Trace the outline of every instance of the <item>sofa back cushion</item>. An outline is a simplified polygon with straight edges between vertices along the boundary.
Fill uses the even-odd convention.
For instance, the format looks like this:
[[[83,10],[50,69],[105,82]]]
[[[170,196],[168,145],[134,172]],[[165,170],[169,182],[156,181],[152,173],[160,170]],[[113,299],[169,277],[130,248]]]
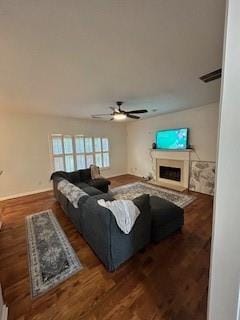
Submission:
[[[74,184],[80,182],[86,182],[90,180],[91,180],[91,170],[89,169],[81,169],[83,170],[79,170],[71,172],[58,171],[54,172],[51,176],[51,180],[53,180],[57,178],[58,177],[65,179]]]
[[[78,172],[80,177],[80,181],[87,181],[91,180],[91,169],[89,168],[90,169],[86,169],[78,170]]]
[[[106,201],[111,201],[115,200],[110,193],[102,193],[100,194],[94,195],[93,198],[97,200],[104,199]]]
[[[75,171],[67,173],[67,180],[74,184],[81,181],[81,177],[79,171],[80,170],[76,171]]]
[[[53,173],[52,172],[51,178],[49,179],[54,180],[61,178],[67,180],[72,183],[75,183],[80,181],[80,176],[79,171],[69,172],[61,171],[57,171]]]
[[[90,196],[101,195],[102,193],[101,191],[93,187],[89,186],[85,187],[82,189]]]

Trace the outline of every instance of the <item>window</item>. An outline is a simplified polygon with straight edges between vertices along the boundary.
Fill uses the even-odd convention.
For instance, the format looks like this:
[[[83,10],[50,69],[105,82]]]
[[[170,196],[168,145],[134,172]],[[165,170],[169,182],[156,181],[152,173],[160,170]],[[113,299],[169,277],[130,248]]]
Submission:
[[[78,135],[74,136],[68,135],[55,134],[51,136],[51,146],[53,161],[53,167],[54,171],[61,171],[61,170],[69,172],[76,170],[82,169],[89,168],[91,164],[95,164],[101,168],[107,168],[110,166],[109,143],[108,138],[96,137],[86,137]]]

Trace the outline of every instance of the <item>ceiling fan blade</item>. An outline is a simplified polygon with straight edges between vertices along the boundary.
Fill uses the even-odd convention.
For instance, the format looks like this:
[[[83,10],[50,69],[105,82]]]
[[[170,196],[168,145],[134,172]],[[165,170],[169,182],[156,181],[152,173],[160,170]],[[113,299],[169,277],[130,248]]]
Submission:
[[[97,115],[92,115],[92,117],[97,117],[108,116],[112,116],[112,114],[95,114]]]
[[[112,111],[116,113],[120,113],[120,110],[114,107],[109,107]]]
[[[125,111],[127,114],[132,113],[138,114],[142,113],[146,113],[149,111],[145,109],[137,109],[139,110]]]
[[[108,120],[110,120],[109,117],[105,116],[106,117],[102,116],[93,116],[90,118],[95,119]]]
[[[139,118],[141,117],[130,114],[127,113],[126,115],[128,118],[137,119],[141,119]]]
[[[92,119],[104,119],[104,117],[102,116],[91,116]]]

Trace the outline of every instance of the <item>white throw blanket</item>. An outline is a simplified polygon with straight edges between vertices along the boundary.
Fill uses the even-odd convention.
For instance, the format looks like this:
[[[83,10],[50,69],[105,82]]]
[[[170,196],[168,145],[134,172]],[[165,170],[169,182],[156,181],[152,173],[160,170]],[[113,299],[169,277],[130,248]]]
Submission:
[[[133,227],[136,220],[140,212],[139,210],[131,200],[122,200],[106,201],[103,199],[101,199],[97,201],[99,205],[108,209],[112,212],[120,229],[126,234],[130,232]]]

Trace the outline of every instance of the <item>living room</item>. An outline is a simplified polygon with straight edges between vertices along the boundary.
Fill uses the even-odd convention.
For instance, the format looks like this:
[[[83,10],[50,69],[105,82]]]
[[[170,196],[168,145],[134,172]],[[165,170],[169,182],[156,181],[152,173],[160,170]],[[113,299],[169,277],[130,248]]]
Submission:
[[[239,49],[236,30],[240,14],[239,5],[236,0],[230,0],[227,4],[222,0],[180,3],[176,1],[85,1],[37,2],[26,0],[21,2],[3,0],[0,26],[3,40],[1,46],[0,144],[2,151],[0,157],[0,319],[185,319],[236,320],[238,312],[238,281],[240,260],[236,259],[238,222],[237,207],[237,173],[233,169],[239,160],[238,142],[239,112],[237,60]],[[227,219],[230,208],[233,219]],[[224,272],[226,280],[221,277]]]
[[[86,137],[107,137],[109,141],[111,165],[107,168],[103,168],[102,174],[106,177],[112,177],[129,173],[139,177],[145,177],[153,173],[153,160],[150,155],[150,150],[155,139],[155,135],[158,130],[183,127],[189,128],[189,134],[191,146],[191,161],[197,161],[216,164],[217,133],[219,112],[219,103],[213,103],[208,105],[146,119],[130,122],[117,122],[75,119],[71,118],[20,113],[3,112],[0,120],[3,140],[2,145],[5,151],[10,146],[14,145],[14,152],[16,153],[19,165],[16,164],[11,152],[3,154],[2,159],[5,173],[1,177],[1,182],[4,187],[1,192],[1,200],[17,196],[31,194],[51,190],[52,184],[49,178],[54,168],[53,157],[51,150],[51,138],[53,134],[72,135],[82,135]],[[14,143],[19,139],[24,140],[24,145]],[[36,169],[36,160],[38,164]]]

